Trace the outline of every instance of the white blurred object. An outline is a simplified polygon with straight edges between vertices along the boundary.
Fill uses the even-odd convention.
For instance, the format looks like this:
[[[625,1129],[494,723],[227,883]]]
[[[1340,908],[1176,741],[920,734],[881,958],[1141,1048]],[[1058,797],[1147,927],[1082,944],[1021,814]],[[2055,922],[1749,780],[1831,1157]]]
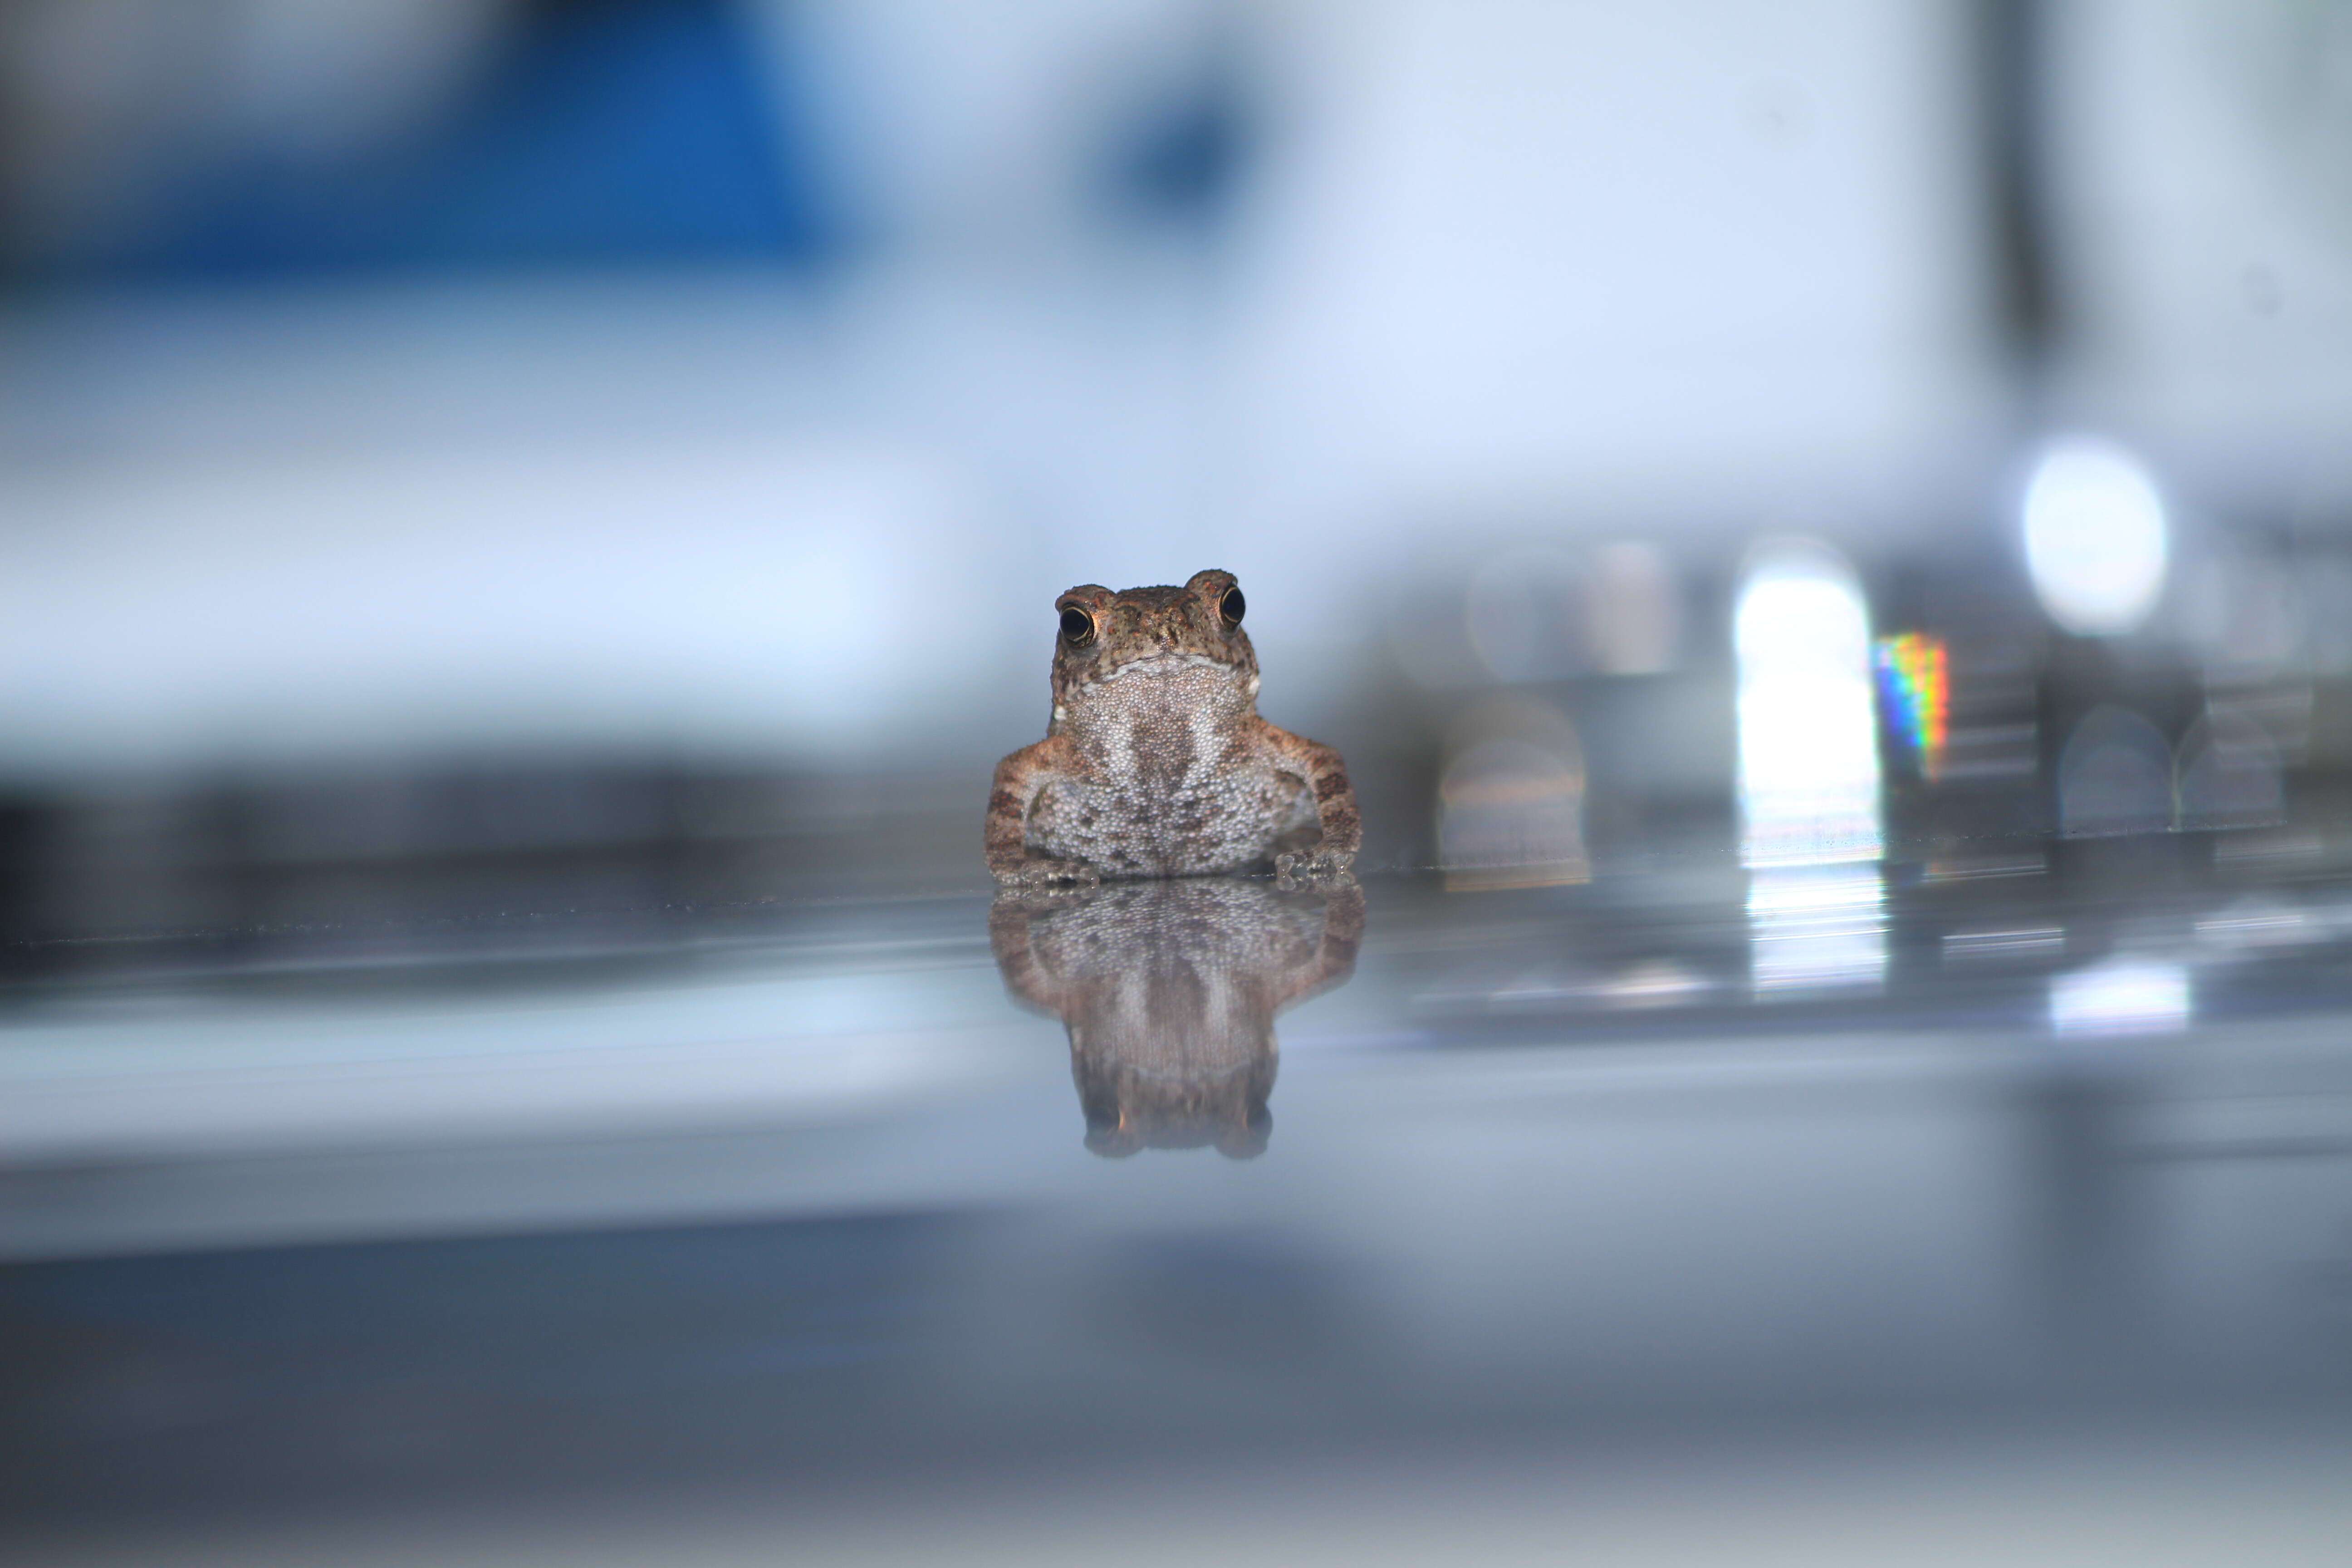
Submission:
[[[1877,866],[1851,864],[1759,868],[1751,877],[1748,902],[1751,936],[1751,979],[1758,996],[1766,997],[1829,989],[1875,988],[1883,984],[1887,960],[1883,878]]]
[[[2130,957],[2118,957],[2052,977],[2048,1010],[2053,1027],[2062,1035],[2119,1035],[2176,1032],[2186,1027],[2191,1012],[2191,992],[2187,972],[2179,964]]]
[[[1833,551],[1806,541],[1784,541],[1759,547],[1747,570],[1735,611],[1733,641],[1738,666],[1738,787],[1743,826],[1743,862],[1748,866],[1815,865],[1876,858],[1881,850],[1880,774],[1867,604],[1851,568]]]
[[[1654,545],[1640,541],[1619,541],[1601,547],[1586,577],[1588,633],[1595,660],[1605,672],[1614,675],[1644,675],[1664,672],[1675,664],[1682,628],[1680,586],[1665,554]]]
[[[1889,519],[1934,510],[1886,504],[1890,494],[1928,500],[1989,423],[1992,363],[1981,326],[1984,247],[1974,230],[1973,115],[1962,18],[1948,5],[1813,0],[1764,6],[1714,0],[1655,6],[1486,0],[1315,0],[1265,9],[1275,119],[1238,253],[1247,263],[1239,357],[1265,520],[1306,517],[1360,534],[1366,521],[1460,515],[1465,504],[1519,514],[1574,496],[1595,519],[1629,505],[1672,516],[1702,515],[1788,484]]]
[[[2044,154],[2066,359],[2060,371],[2070,402],[2147,434],[2173,464],[2196,470],[2200,494],[2233,510],[2309,505],[2337,511],[2352,498],[2352,10],[2323,0],[2072,0],[2048,6]]]
[[[460,744],[492,749],[653,745],[822,759],[926,747],[992,698],[991,654],[1025,629],[1005,563],[940,549],[941,540],[988,535],[982,502],[953,468],[907,452],[845,445],[706,442],[472,456],[317,459],[220,470],[25,475],[0,481],[0,513],[19,522],[0,535],[0,751],[11,773],[256,758],[278,763]]]
[[[2024,495],[2023,516],[2026,559],[2036,593],[2053,619],[2070,632],[2084,636],[2119,636],[2134,630],[2145,620],[2163,590],[2169,556],[2165,510],[2152,476],[2136,456],[2114,443],[2089,437],[2068,437],[2053,443],[2036,462]]]

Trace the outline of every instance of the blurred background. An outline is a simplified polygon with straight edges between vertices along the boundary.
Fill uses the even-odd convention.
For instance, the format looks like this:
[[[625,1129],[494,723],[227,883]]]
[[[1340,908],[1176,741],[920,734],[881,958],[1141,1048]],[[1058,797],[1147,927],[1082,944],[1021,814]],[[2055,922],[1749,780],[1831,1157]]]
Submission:
[[[1839,1521],[1809,1551],[1885,1561],[1889,1498],[1958,1529],[1986,1496],[2042,1498],[2052,1559],[2134,1540],[2151,1561],[2320,1561],[2347,1521],[2312,1477],[2343,1453],[2352,979],[2352,5],[2344,0],[13,0],[0,6],[0,1318],[15,1506],[58,1543],[101,1521],[407,1519],[418,1497],[501,1508],[550,1474],[593,1493],[664,1453],[663,1486],[772,1485],[764,1444],[846,1498],[908,1452],[1000,1502],[1035,1479],[950,1464],[1001,1430],[1087,1455],[1147,1404],[1151,1466],[1242,1455],[1264,1541],[1312,1539],[1445,1433],[1505,1455],[1415,1519],[1483,1509],[1496,1554],[1544,1550],[1551,1454],[1615,1500],[1601,1536],[1633,1557],[1688,1490],[1741,1499],[1660,1552],[1737,1551],[1750,1504]],[[1363,973],[1300,1020],[1275,1112],[1325,1087],[1328,1116],[1244,1168],[1200,1152],[1087,1156],[1051,1023],[1018,1019],[990,967],[978,817],[995,758],[1041,735],[1057,592],[1178,581],[1213,565],[1246,584],[1268,718],[1346,753],[1367,818]],[[1003,1537],[1092,1551],[1095,1508],[1190,1542],[1185,1510],[1127,1472]],[[2016,1426],[1853,1479],[1888,1411]],[[1402,1437],[1353,1470],[1317,1445],[1370,1403]],[[1066,1353],[1015,1321],[1024,1279],[1088,1324]],[[1540,1265],[1483,1212],[1496,1204],[1581,1238]],[[2183,1447],[2116,1479],[2156,1406]],[[316,1331],[290,1371],[237,1333]],[[2167,1185],[2181,1149],[2227,1164],[2216,1185]],[[1763,1425],[1784,1475],[1723,1434]]]
[[[1216,563],[1249,584],[1271,717],[1355,758],[1381,865],[1441,862],[1440,784],[1507,742],[1574,775],[1593,855],[1734,829],[1732,608],[1759,541],[1801,537],[1860,595],[1870,638],[1919,633],[1945,662],[1935,758],[1913,746],[1897,812],[1989,833],[2053,826],[2064,747],[2102,706],[2168,774],[2216,746],[2316,800],[2351,759],[2352,19],[2331,3],[1481,5],[358,0],[331,5],[24,0],[0,22],[0,752],[14,933],[44,937],[333,918],[359,897],[424,913],[390,863],[625,848],[613,896],[756,897],[818,871],[968,879],[971,805],[992,760],[1039,731],[1052,595],[1076,582],[1173,582]],[[2091,451],[2093,479],[2059,496],[2043,556],[2025,551],[2027,490],[2053,453]]]

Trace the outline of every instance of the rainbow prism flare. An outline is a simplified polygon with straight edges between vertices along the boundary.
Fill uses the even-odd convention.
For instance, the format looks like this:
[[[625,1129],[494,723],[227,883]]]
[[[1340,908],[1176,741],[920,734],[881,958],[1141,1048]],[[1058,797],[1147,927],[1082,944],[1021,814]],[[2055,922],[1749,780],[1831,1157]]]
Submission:
[[[1882,697],[1896,731],[1907,742],[1922,778],[1933,784],[1940,773],[1948,731],[1949,694],[1948,650],[1941,640],[1918,632],[1906,632],[1877,640],[1874,660]]]

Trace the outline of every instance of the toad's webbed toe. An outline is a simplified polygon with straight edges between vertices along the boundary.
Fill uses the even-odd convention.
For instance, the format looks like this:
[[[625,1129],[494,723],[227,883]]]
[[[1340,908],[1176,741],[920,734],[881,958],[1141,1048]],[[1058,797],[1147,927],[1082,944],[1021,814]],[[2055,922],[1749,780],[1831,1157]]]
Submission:
[[[1030,857],[1013,867],[996,870],[995,877],[1002,885],[1013,888],[1040,888],[1059,885],[1092,886],[1102,881],[1101,873],[1096,868],[1082,861],[1039,857]]]

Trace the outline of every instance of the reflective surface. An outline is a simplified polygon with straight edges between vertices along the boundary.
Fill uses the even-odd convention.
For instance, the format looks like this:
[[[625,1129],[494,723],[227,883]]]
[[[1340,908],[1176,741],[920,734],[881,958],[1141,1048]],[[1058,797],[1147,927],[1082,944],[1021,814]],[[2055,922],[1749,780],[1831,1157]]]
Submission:
[[[2311,0],[1605,5],[999,0],[26,0],[0,28],[0,1557],[71,1563],[1463,1562],[2337,1563],[2352,1538],[2352,5]],[[1338,748],[1364,819],[1359,889],[1211,881],[995,903],[975,842],[992,762],[1042,730],[1055,591],[1208,568],[1244,584],[1266,721]]]
[[[1268,1104],[1278,1060],[1272,1020],[1278,1012],[1349,978],[1363,931],[1364,898],[1356,884],[1276,891],[1257,879],[1204,879],[1118,884],[1064,894],[1001,893],[990,916],[991,947],[1012,995],[1064,1021],[1090,1151],[1118,1158],[1149,1148],[1214,1147],[1228,1157],[1247,1158],[1265,1152],[1272,1126]]]
[[[932,1549],[980,1518],[1009,1552],[1083,1552],[1088,1506],[1168,1519],[1168,1551],[1205,1550],[1215,1534],[1178,1500],[1209,1486],[1273,1538],[1305,1529],[1341,1560],[1476,1528],[1501,1556],[1604,1527],[1629,1550],[1737,1553],[1759,1498],[1832,1560],[1874,1561],[1910,1540],[1892,1498],[1988,1552],[1987,1517],[2109,1548],[2156,1535],[2155,1561],[2294,1561],[2352,1521],[2336,1476],[2352,1447],[2352,887],[2324,844],[2247,833],[2011,844],[1940,859],[1744,871],[1727,853],[1675,857],[1645,876],[1461,892],[1435,875],[1307,890],[1219,879],[999,900],[970,895],[685,913],[655,942],[543,921],[523,944],[478,931],[463,963],[320,947],[258,964],[188,950],[88,979],[20,983],[4,1048],[5,1512],[25,1552],[133,1560],[563,1552],[756,1555],[761,1542],[854,1555]],[[1571,1508],[1559,1476],[1621,1478]],[[2153,1528],[2192,1500],[2206,1536]]]

